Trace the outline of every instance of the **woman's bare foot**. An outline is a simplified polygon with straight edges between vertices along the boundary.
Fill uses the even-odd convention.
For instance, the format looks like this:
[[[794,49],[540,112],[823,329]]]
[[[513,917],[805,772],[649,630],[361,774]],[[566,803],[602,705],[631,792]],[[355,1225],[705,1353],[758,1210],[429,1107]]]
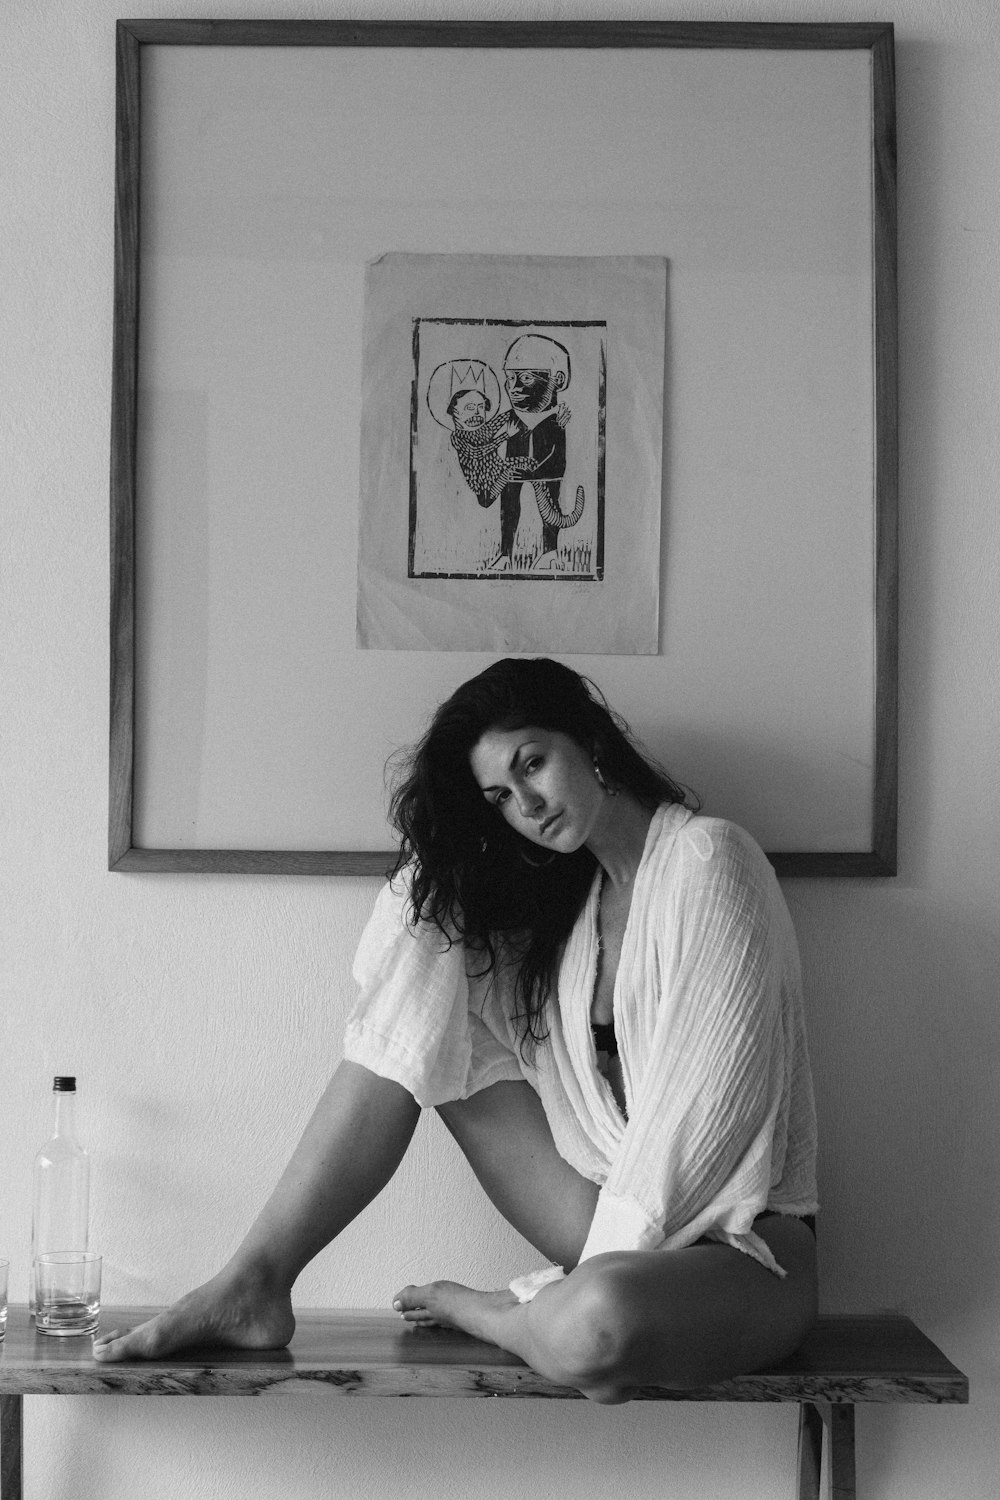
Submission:
[[[477,1291],[452,1281],[437,1281],[421,1286],[408,1286],[397,1293],[392,1306],[403,1315],[404,1320],[420,1326],[436,1326],[453,1327],[488,1342],[501,1343],[511,1317],[522,1312],[522,1306],[513,1293],[505,1289],[492,1292]]]
[[[162,1358],[188,1346],[203,1345],[248,1349],[282,1348],[289,1343],[296,1327],[289,1290],[274,1288],[263,1275],[227,1268],[216,1277],[185,1296],[162,1313],[128,1332],[110,1331],[94,1339],[93,1356],[101,1362]]]

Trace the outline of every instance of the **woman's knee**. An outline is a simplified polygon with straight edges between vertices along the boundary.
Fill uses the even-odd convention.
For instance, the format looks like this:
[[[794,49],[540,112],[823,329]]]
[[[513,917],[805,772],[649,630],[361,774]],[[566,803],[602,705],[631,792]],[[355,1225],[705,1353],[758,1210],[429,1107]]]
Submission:
[[[772,1249],[782,1248],[789,1275],[779,1279],[740,1253],[723,1246],[677,1252],[677,1261],[653,1251],[649,1262],[642,1253],[614,1252],[583,1262],[570,1276],[552,1287],[546,1329],[553,1368],[542,1372],[600,1402],[626,1402],[640,1385],[705,1385],[771,1363],[795,1350],[816,1316],[815,1249],[808,1230],[797,1223],[774,1232]]]
[[[768,1245],[777,1262],[786,1273],[783,1284],[789,1305],[788,1318],[793,1328],[798,1327],[800,1342],[818,1316],[818,1273],[816,1235],[801,1219],[786,1214],[758,1222],[757,1231]]]
[[[582,1263],[564,1282],[556,1284],[546,1312],[545,1341],[552,1368],[550,1378],[577,1389],[595,1401],[612,1404],[629,1400],[626,1378],[635,1350],[637,1324],[620,1255],[608,1254]]]

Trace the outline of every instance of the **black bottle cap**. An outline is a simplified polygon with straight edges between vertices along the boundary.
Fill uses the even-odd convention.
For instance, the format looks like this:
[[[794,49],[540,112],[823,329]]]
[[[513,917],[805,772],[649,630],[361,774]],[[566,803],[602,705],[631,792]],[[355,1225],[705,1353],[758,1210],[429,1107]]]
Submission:
[[[76,1092],[76,1078],[73,1076],[55,1076],[53,1084],[53,1091],[60,1092]]]

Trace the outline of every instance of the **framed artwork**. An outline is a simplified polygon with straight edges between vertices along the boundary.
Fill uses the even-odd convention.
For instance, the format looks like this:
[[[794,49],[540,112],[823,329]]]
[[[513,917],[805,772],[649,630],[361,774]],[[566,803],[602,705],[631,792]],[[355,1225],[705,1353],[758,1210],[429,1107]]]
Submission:
[[[628,655],[658,651],[658,627],[666,264],[662,258],[387,254],[366,269],[358,576],[358,646],[363,649],[469,650]],[[607,468],[616,478],[615,501],[607,495]]]
[[[783,875],[894,874],[896,833],[896,346],[893,32],[890,24],[119,21],[111,494],[110,869],[375,874],[392,866],[386,770],[450,690],[503,653],[555,654],[593,679],[651,752],[712,811],[749,827]]]

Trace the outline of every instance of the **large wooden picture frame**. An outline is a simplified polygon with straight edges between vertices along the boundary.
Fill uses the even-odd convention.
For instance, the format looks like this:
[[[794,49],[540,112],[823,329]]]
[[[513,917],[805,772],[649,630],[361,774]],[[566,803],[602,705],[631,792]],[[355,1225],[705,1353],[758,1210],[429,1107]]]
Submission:
[[[421,731],[420,713],[487,661],[420,652],[355,653],[351,588],[308,560],[334,557],[326,525],[340,527],[337,566],[350,570],[357,503],[357,415],[351,385],[361,312],[351,288],[370,256],[398,249],[440,252],[664,255],[670,267],[664,477],[664,618],[659,659],[573,658],[676,774],[705,794],[706,808],[748,824],[782,876],[894,875],[896,865],[897,492],[894,58],[892,25],[125,20],[118,23],[111,497],[111,695],[109,869],[376,875],[392,865],[381,807],[383,748]],[[844,246],[815,274],[808,247],[824,237],[810,216],[829,187],[793,156],[823,97],[851,144]],[[524,138],[498,142],[496,124],[523,76],[547,110],[546,139],[563,173],[541,217]],[[347,78],[374,104],[354,133],[336,111]],[[210,329],[199,289],[236,283],[233,301]],[[684,117],[684,99],[712,97],[718,141]],[[406,119],[393,120],[399,78],[427,81]],[[261,453],[282,455],[286,483],[255,488]],[[418,138],[431,176],[411,190],[407,135]],[[356,725],[357,756],[325,747],[339,721]],[[485,227],[507,198],[524,204],[522,217]],[[238,514],[220,496],[242,462]],[[282,588],[276,612],[260,583],[270,568]],[[227,592],[242,569],[250,574],[235,614]],[[743,391],[759,425],[738,431]],[[792,369],[784,370],[776,322],[787,332]],[[243,360],[254,348],[273,390]],[[313,135],[324,136],[320,167],[310,166]],[[297,782],[282,801],[278,765]],[[246,785],[231,746],[246,745]],[[177,496],[184,515],[164,515],[165,497]],[[463,78],[479,100],[471,123]],[[212,725],[234,721],[215,749]],[[329,826],[311,810],[335,803]],[[711,414],[724,386],[727,418]],[[613,93],[594,91],[595,66]],[[390,710],[412,687],[399,722]],[[267,651],[254,645],[267,615]]]

